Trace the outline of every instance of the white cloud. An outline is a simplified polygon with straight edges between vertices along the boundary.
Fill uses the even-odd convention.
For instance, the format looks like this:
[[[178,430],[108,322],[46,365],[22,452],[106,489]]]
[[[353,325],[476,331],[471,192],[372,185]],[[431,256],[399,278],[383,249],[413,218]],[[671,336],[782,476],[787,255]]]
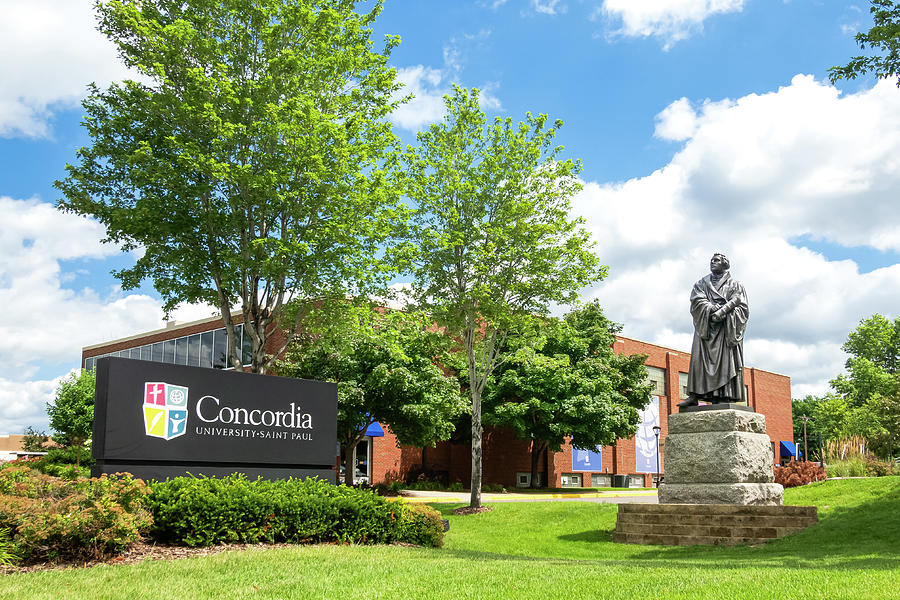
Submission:
[[[0,20],[0,65],[0,137],[47,137],[51,135],[51,121],[54,109],[74,107],[85,94],[87,83],[96,82],[99,86],[125,77],[127,72],[118,60],[114,45],[96,30],[91,0],[10,0],[3,3],[3,16]]]
[[[119,289],[97,290],[88,287],[72,288],[73,276],[93,260],[104,259],[120,251],[114,246],[101,244],[104,228],[94,221],[61,212],[44,202],[0,197],[0,305],[5,308],[6,317],[0,324],[0,401],[5,408],[0,413],[0,432],[18,433],[27,425],[43,426],[46,422],[44,404],[52,395],[60,376],[79,366],[82,347],[156,328],[163,327],[161,302],[144,294],[124,295]],[[188,320],[209,316],[213,310],[207,307],[184,307],[175,312],[175,319]]]
[[[538,13],[550,15],[554,15],[558,13],[565,13],[567,9],[566,5],[561,4],[561,0],[532,0],[532,5],[535,11]]]
[[[672,103],[656,116],[656,126],[654,135],[662,139],[673,141],[683,141],[693,136],[697,123],[697,115],[686,97],[681,99]]]
[[[398,92],[397,97],[413,94],[414,98],[394,111],[391,117],[392,122],[402,128],[412,131],[420,130],[423,126],[442,120],[445,113],[444,96],[452,91],[452,83],[460,84],[467,57],[472,50],[487,41],[492,33],[488,28],[473,34],[466,34],[458,38],[451,38],[443,49],[443,67],[438,69],[422,65],[397,68],[397,79],[404,87]],[[477,87],[481,89],[480,104],[484,110],[501,111],[502,105],[496,93],[499,86],[496,82],[487,82]]]
[[[842,245],[900,251],[900,211],[896,211],[896,190],[900,188],[900,89],[884,80],[871,89],[847,96],[811,77],[800,75],[775,92],[691,106],[686,99],[677,100],[657,116],[657,137],[684,141],[684,146],[666,166],[646,176],[612,184],[587,183],[575,203],[575,211],[584,216],[598,243],[598,256],[611,267],[610,278],[589,292],[606,306],[610,317],[625,324],[624,334],[688,351],[692,329],[687,309],[690,286],[707,271],[709,255],[718,250],[730,256],[733,275],[745,284],[750,298],[751,317],[745,351],[749,364],[792,376],[794,396],[827,391],[827,381],[840,372],[845,359],[839,347],[860,319],[876,312],[896,316],[900,284],[900,264],[861,274],[854,261],[830,261],[821,255],[787,242],[804,235]]]
[[[741,11],[746,0],[604,0],[602,6],[595,12],[595,18],[602,14],[616,22],[621,22],[621,28],[614,33],[631,37],[658,37],[664,40],[664,46],[667,50],[673,44],[688,37],[700,28],[706,19],[714,15]]]

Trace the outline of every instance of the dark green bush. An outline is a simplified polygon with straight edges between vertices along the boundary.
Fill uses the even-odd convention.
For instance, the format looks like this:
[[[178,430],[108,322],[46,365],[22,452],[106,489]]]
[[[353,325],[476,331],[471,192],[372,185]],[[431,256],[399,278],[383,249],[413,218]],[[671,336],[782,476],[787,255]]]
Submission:
[[[154,519],[152,535],[161,541],[192,546],[200,546],[231,542],[252,543],[264,542],[311,543],[323,542],[388,543],[395,541],[409,541],[406,537],[417,537],[412,543],[430,543],[435,537],[427,532],[428,520],[415,519],[401,526],[403,505],[392,503],[370,491],[332,485],[317,479],[268,481],[264,480],[249,481],[241,475],[233,475],[222,479],[202,478],[177,478],[151,484],[152,493],[150,498]]]
[[[146,500],[148,492],[146,485],[126,474],[120,474],[93,479],[65,480],[50,476],[25,466],[18,466],[0,470],[0,527],[11,531],[15,554],[23,560],[96,559],[116,554],[140,538],[142,532],[147,530],[151,522]]]
[[[406,542],[423,546],[442,547],[444,530],[440,513],[431,507],[421,504],[403,504],[399,520],[400,538]]]

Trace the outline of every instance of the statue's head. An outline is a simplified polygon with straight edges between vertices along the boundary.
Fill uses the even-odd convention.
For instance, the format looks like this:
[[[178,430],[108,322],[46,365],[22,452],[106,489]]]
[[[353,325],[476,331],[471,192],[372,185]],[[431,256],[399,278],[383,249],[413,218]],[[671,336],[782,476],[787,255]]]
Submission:
[[[711,272],[720,275],[730,269],[730,263],[727,257],[723,254],[719,253],[715,253],[710,260],[710,268]]]

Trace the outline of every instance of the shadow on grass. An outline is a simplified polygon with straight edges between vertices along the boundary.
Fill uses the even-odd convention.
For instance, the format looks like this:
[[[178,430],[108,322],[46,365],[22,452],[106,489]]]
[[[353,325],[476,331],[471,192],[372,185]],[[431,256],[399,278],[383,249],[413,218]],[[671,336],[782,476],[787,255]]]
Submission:
[[[655,560],[664,559],[673,567],[678,566],[670,561],[690,560],[690,566],[709,566],[723,562],[740,562],[747,561],[769,563],[774,565],[801,566],[831,569],[900,569],[900,515],[900,488],[892,487],[875,494],[871,499],[853,506],[819,507],[819,523],[792,535],[755,547],[655,547],[633,555],[636,560]]]

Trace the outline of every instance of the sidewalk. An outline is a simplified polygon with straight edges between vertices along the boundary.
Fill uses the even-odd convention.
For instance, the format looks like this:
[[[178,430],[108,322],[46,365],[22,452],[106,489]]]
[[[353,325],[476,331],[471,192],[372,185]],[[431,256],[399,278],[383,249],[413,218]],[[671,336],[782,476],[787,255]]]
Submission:
[[[658,503],[657,490],[624,490],[580,493],[567,493],[563,492],[551,493],[482,493],[482,503],[513,502],[572,501],[577,500],[605,503]],[[470,499],[470,492],[443,492],[433,491],[403,490],[400,497],[391,498],[417,503],[468,503]]]

